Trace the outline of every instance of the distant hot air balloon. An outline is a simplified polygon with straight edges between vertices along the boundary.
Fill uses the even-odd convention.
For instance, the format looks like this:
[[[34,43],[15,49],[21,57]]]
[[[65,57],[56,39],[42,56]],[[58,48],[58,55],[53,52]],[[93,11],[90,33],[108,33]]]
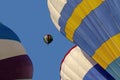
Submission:
[[[92,59],[84,52],[77,46],[73,46],[75,47],[71,48],[65,56],[63,60],[62,61],[61,66],[60,77],[61,75],[61,80],[115,80],[110,74],[101,67]]]
[[[53,40],[53,39],[52,35],[48,34],[46,34],[43,38],[43,39],[46,44],[50,44]]]
[[[53,22],[59,31],[68,39],[76,44],[90,56],[105,69],[113,76],[114,76],[116,80],[120,80],[120,8],[120,0],[48,0],[48,6],[50,13],[51,18]]]
[[[32,63],[30,59],[26,53],[25,50],[22,45],[20,40],[16,34],[10,29],[4,25],[0,23],[0,80],[32,80],[33,71],[33,67]]]

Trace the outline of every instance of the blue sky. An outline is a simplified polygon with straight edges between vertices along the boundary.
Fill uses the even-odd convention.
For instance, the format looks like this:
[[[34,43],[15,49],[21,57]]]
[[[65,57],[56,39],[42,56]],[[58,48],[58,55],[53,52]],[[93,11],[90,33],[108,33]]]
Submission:
[[[49,12],[47,6],[47,0],[0,0],[0,21],[11,29],[18,35],[21,40],[23,45],[26,50],[32,61],[34,66],[34,71],[33,80],[59,80],[60,78],[59,73],[60,63],[65,54],[74,44],[73,44],[66,39],[61,33],[59,33],[55,27],[50,19],[49,14]],[[53,41],[50,45],[46,45],[43,40],[43,36],[48,33],[53,35],[54,40]]]

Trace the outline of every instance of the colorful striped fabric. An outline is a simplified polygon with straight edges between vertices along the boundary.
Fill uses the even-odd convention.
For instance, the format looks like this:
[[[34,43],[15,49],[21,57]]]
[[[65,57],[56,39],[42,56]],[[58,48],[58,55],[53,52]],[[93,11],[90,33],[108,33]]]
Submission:
[[[82,49],[97,62],[113,76],[117,79],[115,80],[120,80],[120,39],[120,4],[120,0],[58,0],[48,0],[48,6],[50,11],[50,15],[53,22],[59,31],[71,41],[75,43]]]
[[[61,65],[61,69],[60,69],[61,71],[60,72],[61,80],[115,80],[114,78],[101,67],[92,59],[84,52],[77,46],[74,46],[74,47],[70,49],[63,59]]]
[[[32,62],[31,61],[29,57],[26,53],[25,50],[22,45],[19,38],[18,37],[13,31],[4,25],[0,23],[0,80],[32,80],[33,70]]]

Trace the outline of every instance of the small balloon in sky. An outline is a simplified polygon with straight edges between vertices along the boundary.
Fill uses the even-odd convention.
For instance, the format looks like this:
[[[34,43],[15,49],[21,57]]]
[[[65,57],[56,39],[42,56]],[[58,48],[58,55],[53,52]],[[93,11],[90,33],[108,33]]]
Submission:
[[[43,39],[46,44],[50,44],[53,40],[53,38],[51,34],[46,34],[43,38]]]

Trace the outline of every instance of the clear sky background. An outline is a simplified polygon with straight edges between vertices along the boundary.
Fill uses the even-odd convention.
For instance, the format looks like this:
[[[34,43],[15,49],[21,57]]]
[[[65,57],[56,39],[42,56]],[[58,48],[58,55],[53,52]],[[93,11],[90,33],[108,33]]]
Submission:
[[[60,32],[58,32],[51,20],[49,16],[49,12],[47,6],[47,0],[0,0],[0,22],[7,26],[11,29],[18,35],[21,40],[23,45],[32,61],[34,67],[34,71],[33,80],[60,80],[59,72],[60,68],[60,65],[61,61],[65,54],[74,44],[73,44],[66,39]],[[50,45],[46,45],[43,40],[43,36],[46,34],[52,34],[54,39],[52,43]]]

